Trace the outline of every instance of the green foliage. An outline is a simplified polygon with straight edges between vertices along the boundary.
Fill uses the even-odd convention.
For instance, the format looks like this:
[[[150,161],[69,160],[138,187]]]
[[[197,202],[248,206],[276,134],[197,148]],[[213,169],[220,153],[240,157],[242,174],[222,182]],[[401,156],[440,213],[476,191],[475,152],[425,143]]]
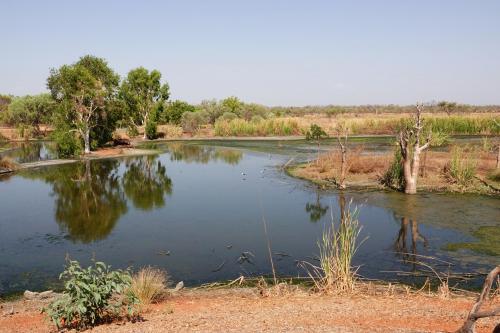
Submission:
[[[235,113],[229,112],[225,112],[217,119],[224,121],[230,121],[238,118],[238,117]]]
[[[209,120],[209,116],[205,111],[201,110],[200,111],[192,112],[185,112],[182,116],[181,121],[181,125],[184,131],[189,132],[195,132],[200,129],[202,125],[207,124]]]
[[[311,141],[318,141],[318,144],[321,139],[326,138],[329,136],[327,134],[319,125],[315,124],[311,124],[310,128],[306,133],[306,140]]]
[[[441,110],[445,112],[449,115],[454,111],[457,106],[457,103],[453,102],[442,101],[437,104],[437,105]]]
[[[454,146],[451,153],[452,157],[451,160],[445,168],[445,173],[449,180],[461,186],[466,186],[471,184],[474,178],[476,171],[476,164],[469,158],[469,154],[465,153],[464,149],[457,146]]]
[[[247,121],[243,119],[235,119],[230,121],[219,120],[215,122],[214,132],[216,136],[281,136],[296,135],[300,133],[299,125],[295,120],[269,119],[258,121]]]
[[[59,157],[64,158],[77,156],[82,153],[82,144],[80,139],[76,137],[76,133],[70,129],[72,128],[68,126],[61,125],[52,132],[51,137],[55,142],[57,151]]]
[[[244,103],[242,107],[240,113],[241,118],[242,118],[246,120],[250,120],[255,117],[257,117],[266,118],[268,114],[268,109],[264,106],[258,104],[250,103],[252,104],[248,104]]]
[[[168,104],[165,109],[160,115],[160,123],[169,123],[177,125],[181,124],[182,115],[187,112],[195,112],[196,108],[188,103],[180,100],[177,100]]]
[[[243,107],[244,103],[240,101],[237,97],[233,96],[231,96],[221,101],[221,104],[223,108],[224,106],[226,112],[230,112],[239,115],[239,114]]]
[[[157,70],[149,71],[143,67],[139,67],[130,71],[120,87],[120,96],[126,106],[126,113],[129,120],[136,124],[146,125],[151,115],[151,113],[168,99],[170,94],[168,83],[161,85],[161,73]]]
[[[156,139],[158,136],[157,129],[157,125],[156,121],[152,120],[148,120],[147,124],[146,122],[145,131],[146,137],[150,140]]]
[[[400,190],[404,188],[405,184],[403,168],[401,150],[399,149],[395,149],[393,161],[386,172],[382,178],[382,183],[390,188],[394,188]]]
[[[70,260],[65,270],[60,276],[60,280],[65,280],[64,289],[62,296],[55,300],[44,310],[58,328],[64,327],[82,329],[94,326],[103,321],[106,317],[119,315],[123,309],[127,309],[129,315],[133,314],[134,308],[137,302],[132,293],[121,299],[114,300],[113,297],[124,293],[131,283],[131,276],[128,272],[120,270],[111,270],[109,266],[101,262],[95,262],[93,265],[83,269],[78,262]]]
[[[119,79],[118,75],[110,68],[104,59],[88,55],[79,59],[79,61],[71,65],[64,65],[57,69],[51,69],[50,75],[47,82],[53,98],[58,102],[60,115],[54,118],[55,128],[69,126],[78,132],[84,141],[86,153],[90,151],[91,140],[96,145],[100,145],[110,139],[118,118],[117,114],[119,109],[115,106],[114,102]]]
[[[55,101],[51,98],[50,94],[39,94],[41,95],[18,97],[14,98],[8,107],[3,117],[4,122],[18,127],[22,131],[28,130],[29,131],[36,135],[40,135],[40,125],[49,123],[56,107]]]
[[[210,124],[214,124],[217,119],[224,113],[225,109],[222,105],[215,100],[205,100],[203,101],[202,101],[199,107],[202,111],[206,112],[206,113],[208,117],[208,121]]]

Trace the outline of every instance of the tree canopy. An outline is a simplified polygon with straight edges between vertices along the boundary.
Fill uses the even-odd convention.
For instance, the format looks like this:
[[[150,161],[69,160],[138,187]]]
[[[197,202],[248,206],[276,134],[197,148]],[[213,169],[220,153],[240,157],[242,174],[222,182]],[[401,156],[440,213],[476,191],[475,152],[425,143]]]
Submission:
[[[76,130],[84,141],[85,153],[90,153],[91,131],[94,131],[93,136],[102,137],[110,136],[114,128],[114,124],[107,122],[104,123],[100,120],[107,119],[109,108],[109,104],[116,97],[116,93],[119,82],[119,77],[108,65],[104,59],[89,55],[86,55],[77,62],[71,65],[64,65],[57,69],[51,69],[47,84],[53,98],[61,105],[60,109],[63,115],[59,118],[59,122],[70,124],[72,129]]]

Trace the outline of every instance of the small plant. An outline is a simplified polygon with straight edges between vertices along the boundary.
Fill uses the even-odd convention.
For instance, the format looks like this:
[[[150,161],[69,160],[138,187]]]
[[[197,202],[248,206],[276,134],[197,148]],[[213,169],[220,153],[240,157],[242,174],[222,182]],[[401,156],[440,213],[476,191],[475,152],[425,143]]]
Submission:
[[[150,267],[147,267],[142,269],[132,277],[132,281],[129,290],[139,301],[142,306],[148,305],[155,301],[159,300],[163,296],[167,286],[168,278],[167,274],[161,270]]]
[[[131,315],[137,302],[133,294],[124,295],[124,293],[131,284],[132,279],[130,275],[127,271],[117,270],[111,270],[109,266],[101,262],[94,262],[94,264],[86,268],[82,268],[78,262],[70,260],[65,270],[61,274],[59,278],[65,280],[64,289],[62,296],[55,300],[44,310],[58,328],[64,327],[82,329],[93,326],[114,315],[118,315],[125,307]]]
[[[472,160],[465,156],[463,149],[457,146],[453,147],[451,154],[452,154],[451,160],[445,167],[445,173],[449,180],[461,186],[466,186],[471,184],[474,178],[476,170],[476,164]]]

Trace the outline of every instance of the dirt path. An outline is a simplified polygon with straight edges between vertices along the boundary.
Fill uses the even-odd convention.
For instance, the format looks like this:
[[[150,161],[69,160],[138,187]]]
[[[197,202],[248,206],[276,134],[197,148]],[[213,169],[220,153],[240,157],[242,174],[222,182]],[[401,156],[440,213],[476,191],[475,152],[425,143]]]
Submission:
[[[465,297],[445,299],[435,296],[418,295],[412,294],[367,296],[361,295],[349,297],[312,295],[305,293],[295,293],[278,297],[261,297],[255,289],[229,289],[231,290],[186,291],[159,304],[152,305],[144,315],[144,321],[135,323],[125,322],[102,325],[93,329],[92,332],[121,332],[125,333],[162,332],[452,332],[460,327],[474,299]],[[0,316],[0,332],[55,332],[39,311],[41,305],[27,301],[19,301],[14,303],[4,303],[1,310],[8,312],[13,307],[15,313]],[[499,317],[481,320],[478,326],[478,332],[492,332],[495,325],[500,320]]]

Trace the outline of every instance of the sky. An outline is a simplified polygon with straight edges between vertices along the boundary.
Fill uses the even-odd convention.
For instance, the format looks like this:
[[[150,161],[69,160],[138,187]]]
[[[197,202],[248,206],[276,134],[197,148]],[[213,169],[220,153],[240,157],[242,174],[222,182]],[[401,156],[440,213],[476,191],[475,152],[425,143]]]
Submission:
[[[500,104],[500,0],[470,0],[377,0],[325,1],[315,0],[182,0],[175,1],[77,0],[0,0],[0,28],[2,39],[0,46],[0,93],[19,95],[46,92],[46,81],[50,69],[75,62],[83,55],[90,54],[104,58],[122,78],[132,69],[141,66],[150,69],[158,69],[170,86],[172,99],[179,99],[194,103],[207,99],[236,96],[245,101],[269,105],[313,105],[408,104],[444,100],[473,104]]]

